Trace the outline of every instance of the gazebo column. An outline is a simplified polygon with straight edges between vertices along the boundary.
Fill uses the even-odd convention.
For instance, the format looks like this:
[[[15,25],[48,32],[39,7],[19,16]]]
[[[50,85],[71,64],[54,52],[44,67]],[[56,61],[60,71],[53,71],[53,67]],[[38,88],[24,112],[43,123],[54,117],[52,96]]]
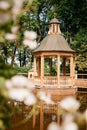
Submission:
[[[66,76],[66,58],[63,58],[63,75]]]
[[[50,58],[50,74],[52,74],[52,58]]]
[[[73,87],[75,84],[75,57],[73,55]]]
[[[44,56],[42,54],[41,59],[41,87],[43,87],[44,83]]]
[[[71,86],[75,85],[74,84],[74,57],[72,55],[70,58],[70,72],[71,82]]]
[[[34,55],[34,76],[36,76],[36,57]]]
[[[42,75],[40,74],[41,70],[41,58],[39,56],[38,61],[38,76]]]
[[[57,55],[57,86],[60,87],[60,55]]]

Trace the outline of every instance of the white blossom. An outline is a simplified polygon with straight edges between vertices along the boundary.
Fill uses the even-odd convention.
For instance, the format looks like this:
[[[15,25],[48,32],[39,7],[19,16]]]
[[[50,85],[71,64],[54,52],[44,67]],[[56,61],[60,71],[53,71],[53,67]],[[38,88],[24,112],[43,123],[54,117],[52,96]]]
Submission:
[[[55,122],[53,122],[49,124],[47,130],[60,130],[60,129],[59,125]]]
[[[10,6],[8,2],[6,1],[0,1],[0,9],[5,10],[7,10]]]
[[[31,41],[29,45],[30,49],[35,49],[37,46],[37,42],[35,41],[32,42]]]
[[[60,106],[64,109],[70,112],[75,112],[79,109],[80,105],[80,103],[73,97],[67,97],[60,102]]]
[[[23,43],[25,46],[29,46],[30,49],[35,49],[37,45],[36,41],[29,40],[25,39],[23,42]]]
[[[41,100],[45,102],[47,104],[54,104],[54,102],[52,101],[50,93],[48,93],[46,94],[45,92],[41,91],[39,93],[38,91],[38,96],[40,99]]]
[[[11,80],[7,80],[5,83],[5,85],[7,89],[11,89],[13,86]]]
[[[28,95],[28,91],[26,89],[22,88],[18,89],[17,88],[13,88],[9,90],[8,95],[9,93],[9,98],[13,99],[14,100],[20,101],[24,101],[25,97]]]
[[[7,33],[5,36],[6,39],[9,40],[14,40],[18,37],[16,35],[11,33]]]
[[[20,75],[15,75],[17,76],[13,76],[11,79],[12,83],[14,87],[23,88],[21,87],[26,87],[26,85],[28,81],[29,80],[25,77]]]
[[[19,26],[12,26],[11,31],[12,33],[16,34],[19,28]]]
[[[63,124],[66,124],[74,121],[74,114],[71,114],[69,113],[64,116],[63,117]]]
[[[78,125],[77,127],[76,123],[72,122],[68,122],[70,123],[67,123],[62,126],[63,128],[63,130],[78,130]]]
[[[14,4],[13,3],[13,8],[12,9],[13,15],[18,15],[19,14],[21,9],[23,5],[24,0],[13,0]]]
[[[6,13],[0,13],[0,24],[4,24],[5,22],[9,21],[11,17],[10,14]]]
[[[22,87],[29,89],[29,90],[33,90],[35,87],[35,86],[31,81],[30,82],[28,78],[20,75],[15,75],[17,76],[13,76],[11,79],[11,80],[13,87],[20,88],[24,88]]]
[[[30,92],[28,92],[28,94],[25,99],[24,102],[24,104],[30,106],[30,105],[34,105],[36,102],[36,98],[34,94]]]
[[[31,90],[35,89],[35,85],[30,81],[28,79],[28,81],[26,85],[26,89],[27,87],[30,91]]]
[[[37,37],[37,36],[36,32],[32,31],[25,31],[24,34],[25,39],[31,40],[35,40]]]

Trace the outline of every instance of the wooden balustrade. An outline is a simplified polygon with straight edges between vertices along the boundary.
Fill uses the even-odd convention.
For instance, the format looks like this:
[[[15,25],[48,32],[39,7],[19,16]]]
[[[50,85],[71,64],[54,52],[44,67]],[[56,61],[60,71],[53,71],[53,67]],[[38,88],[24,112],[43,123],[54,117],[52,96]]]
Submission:
[[[58,84],[57,76],[44,76],[43,79],[43,86],[49,88],[47,87],[53,88],[57,88],[57,82]],[[60,86],[62,87],[66,87],[67,85],[67,87],[71,85],[71,78],[68,76],[61,76],[60,79]],[[41,78],[37,76],[35,76],[34,81],[35,85],[40,87],[41,82]]]

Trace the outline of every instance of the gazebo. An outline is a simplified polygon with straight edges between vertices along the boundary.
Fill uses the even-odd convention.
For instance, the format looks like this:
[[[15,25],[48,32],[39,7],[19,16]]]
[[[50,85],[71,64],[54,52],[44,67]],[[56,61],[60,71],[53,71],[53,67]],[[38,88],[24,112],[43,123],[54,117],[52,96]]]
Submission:
[[[74,58],[75,54],[74,50],[71,49],[64,37],[60,30],[60,22],[55,18],[51,20],[49,24],[49,28],[48,35],[42,40],[40,45],[33,51],[34,57],[34,82],[37,87],[42,88],[58,88],[73,87],[74,85],[75,74],[74,65]],[[46,72],[46,67],[48,67],[49,72]]]
[[[75,98],[77,91],[75,87],[74,88],[75,78],[74,62],[75,54],[74,50],[71,49],[64,37],[60,30],[60,22],[55,18],[51,20],[49,24],[49,28],[48,35],[42,40],[40,45],[33,51],[34,57],[33,76],[33,80],[36,87],[35,89],[35,93],[42,91],[46,92],[46,94],[50,93],[52,98],[55,102],[55,104],[46,104],[45,102],[41,101],[40,103],[40,107],[39,122],[40,130],[42,130],[46,129],[46,127],[49,121],[54,120],[54,116],[55,117],[55,121],[59,123],[60,121],[60,117],[59,112],[58,112],[60,108],[59,104],[61,100],[67,96],[74,96]],[[37,117],[34,113],[33,118],[33,128],[35,128],[35,130],[38,123],[38,121]],[[31,80],[31,77],[30,78]]]

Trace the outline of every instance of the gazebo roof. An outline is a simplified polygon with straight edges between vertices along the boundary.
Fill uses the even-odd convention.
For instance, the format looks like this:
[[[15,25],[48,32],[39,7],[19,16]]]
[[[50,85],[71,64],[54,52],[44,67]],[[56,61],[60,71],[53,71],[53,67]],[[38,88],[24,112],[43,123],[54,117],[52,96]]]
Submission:
[[[53,18],[50,22],[50,24],[55,23],[59,23],[60,25],[61,21],[60,23],[56,18]]]
[[[55,53],[55,51],[59,52],[57,51],[66,52],[72,52],[73,54],[74,50],[71,49],[68,44],[64,37],[62,35],[60,29],[60,22],[55,18],[51,20],[49,24],[50,24],[48,35],[42,40],[40,46],[39,46],[32,52],[43,52],[41,51],[50,52],[48,51],[53,52],[54,51]],[[56,26],[55,24],[56,22]]]
[[[48,35],[43,39],[41,43],[34,51],[35,52],[39,52],[46,51],[44,52],[51,51],[55,51],[68,52],[73,52],[75,51],[71,49],[68,44],[64,37],[61,35],[55,34],[51,34],[49,35]]]

